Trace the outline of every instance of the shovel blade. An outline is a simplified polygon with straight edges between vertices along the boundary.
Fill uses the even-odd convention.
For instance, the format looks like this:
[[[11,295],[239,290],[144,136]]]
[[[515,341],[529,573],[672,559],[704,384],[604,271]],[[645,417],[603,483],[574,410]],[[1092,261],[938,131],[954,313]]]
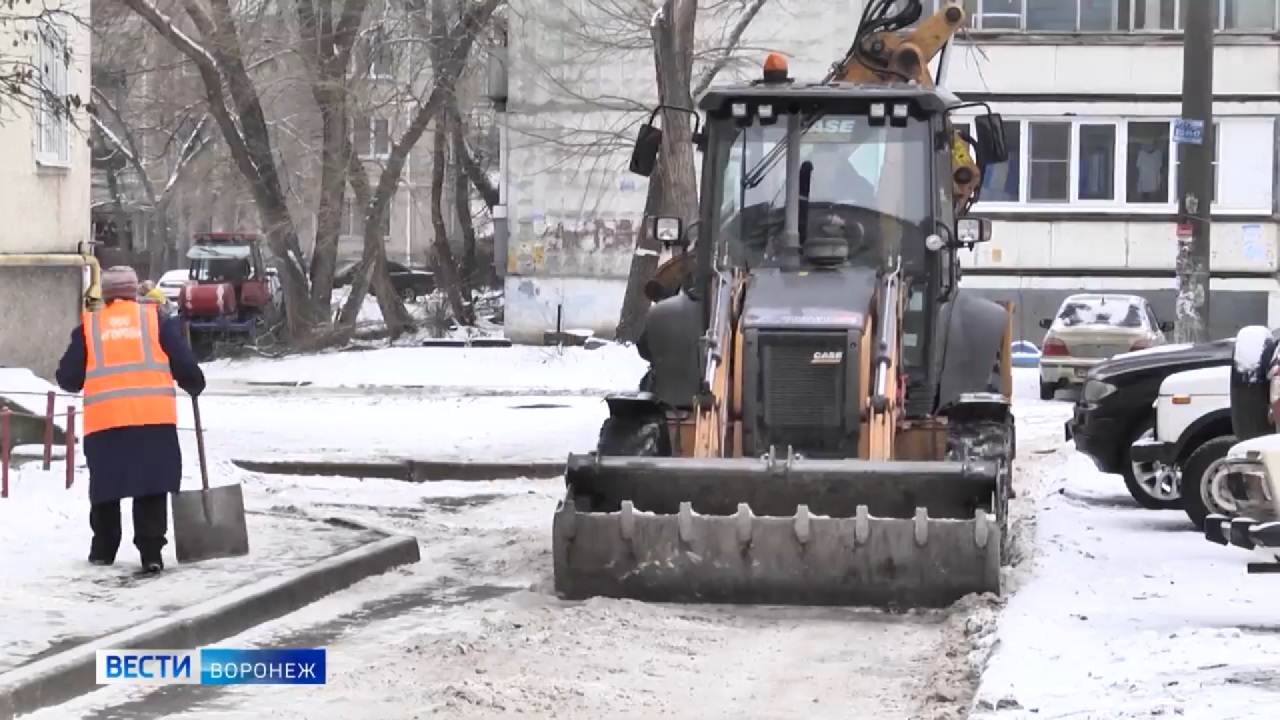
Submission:
[[[238,484],[199,490],[177,492],[172,495],[172,507],[176,558],[181,564],[217,558],[245,556],[249,553],[249,547],[242,487]]]

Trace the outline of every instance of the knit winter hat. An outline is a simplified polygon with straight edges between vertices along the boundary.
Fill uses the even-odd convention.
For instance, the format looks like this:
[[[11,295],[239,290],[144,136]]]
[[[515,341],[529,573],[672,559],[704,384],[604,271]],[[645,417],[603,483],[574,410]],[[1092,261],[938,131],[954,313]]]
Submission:
[[[137,273],[129,266],[114,266],[102,272],[101,276],[102,300],[123,299],[134,299],[138,298],[139,284]]]

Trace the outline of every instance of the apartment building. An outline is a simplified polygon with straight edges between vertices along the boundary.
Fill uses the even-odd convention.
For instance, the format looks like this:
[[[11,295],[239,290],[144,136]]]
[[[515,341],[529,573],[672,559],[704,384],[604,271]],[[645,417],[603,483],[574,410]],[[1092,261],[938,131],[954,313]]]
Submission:
[[[975,210],[995,221],[995,241],[965,259],[967,289],[1018,303],[1020,336],[1039,341],[1038,319],[1054,311],[1064,295],[1082,288],[1142,293],[1152,299],[1158,312],[1171,320],[1178,162],[1171,126],[1180,111],[1182,50],[1179,0],[964,0],[972,22],[948,55],[947,86],[967,100],[986,102],[1006,119],[1013,160],[989,175]],[[643,209],[645,180],[626,174],[627,142],[639,117],[605,101],[612,96],[652,104],[654,83],[651,56],[637,51],[590,55],[573,46],[582,34],[565,31],[565,19],[589,12],[590,0],[514,0],[521,10],[510,39],[511,75],[506,122],[513,136],[505,151],[511,236],[507,282],[507,332],[514,338],[536,339],[556,322],[608,332],[616,321],[631,251],[630,241]],[[1280,108],[1280,53],[1276,0],[1203,0],[1216,4],[1215,106],[1215,196],[1213,205],[1211,331],[1220,337],[1249,322],[1280,322],[1276,283],[1277,113]],[[846,52],[856,30],[862,4],[767,4],[743,38],[742,47],[774,49],[787,55],[795,78],[819,78]],[[731,66],[716,80],[723,83],[753,74],[764,52],[745,52],[741,70]],[[620,138],[595,154],[572,153],[584,136]],[[938,8],[938,0],[923,0],[928,13]]]
[[[1020,335],[1037,342],[1042,335],[1037,320],[1052,315],[1064,295],[1084,289],[1142,293],[1152,300],[1161,319],[1172,319],[1179,163],[1171,127],[1181,108],[1182,56],[1181,19],[1186,0],[966,0],[973,22],[950,59],[946,84],[968,101],[985,101],[1004,118],[1012,159],[987,176],[976,211],[995,222],[995,240],[966,259],[965,287],[1018,303]],[[1228,336],[1247,323],[1280,323],[1280,286],[1276,282],[1277,135],[1280,131],[1280,41],[1276,40],[1278,12],[1276,0],[1202,0],[1214,3],[1217,28],[1214,67],[1214,195],[1212,204],[1210,330],[1215,337]]]
[[[83,132],[86,116],[79,110],[66,111],[65,97],[89,97],[90,30],[72,17],[88,17],[88,0],[62,5],[68,16],[54,13],[36,20],[9,20],[0,25],[0,42],[15,62],[29,61],[33,69],[32,88],[25,99],[6,96],[0,110],[0,176],[0,214],[9,219],[9,229],[0,235],[0,323],[0,366],[26,367],[45,377],[50,377],[81,312],[86,269],[80,253],[86,250],[90,232],[89,205],[90,151]],[[27,15],[25,7],[4,11]]]

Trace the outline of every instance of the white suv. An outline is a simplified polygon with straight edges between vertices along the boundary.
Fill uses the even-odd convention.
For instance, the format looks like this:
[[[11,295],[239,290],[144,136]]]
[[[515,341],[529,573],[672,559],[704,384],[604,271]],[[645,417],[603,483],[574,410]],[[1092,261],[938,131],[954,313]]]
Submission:
[[[1228,451],[1237,442],[1232,426],[1230,391],[1231,366],[1224,366],[1195,369],[1173,374],[1163,380],[1155,404],[1155,425],[1151,434],[1135,442],[1130,452],[1135,479],[1161,492],[1171,500],[1180,498],[1182,506],[1197,529],[1202,529],[1206,515],[1229,512],[1228,500],[1221,482],[1221,473]]]

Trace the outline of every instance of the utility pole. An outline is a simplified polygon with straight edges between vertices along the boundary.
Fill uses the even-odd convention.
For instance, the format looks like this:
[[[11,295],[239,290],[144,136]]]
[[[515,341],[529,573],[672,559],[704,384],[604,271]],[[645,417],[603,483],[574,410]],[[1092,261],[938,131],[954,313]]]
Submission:
[[[1214,138],[1213,125],[1214,0],[1197,0],[1181,3],[1184,12],[1183,99],[1181,117],[1175,124],[1174,140],[1177,144],[1180,167],[1177,184],[1178,212],[1176,269],[1175,342],[1201,342],[1208,339],[1211,207],[1214,185],[1212,162]]]

